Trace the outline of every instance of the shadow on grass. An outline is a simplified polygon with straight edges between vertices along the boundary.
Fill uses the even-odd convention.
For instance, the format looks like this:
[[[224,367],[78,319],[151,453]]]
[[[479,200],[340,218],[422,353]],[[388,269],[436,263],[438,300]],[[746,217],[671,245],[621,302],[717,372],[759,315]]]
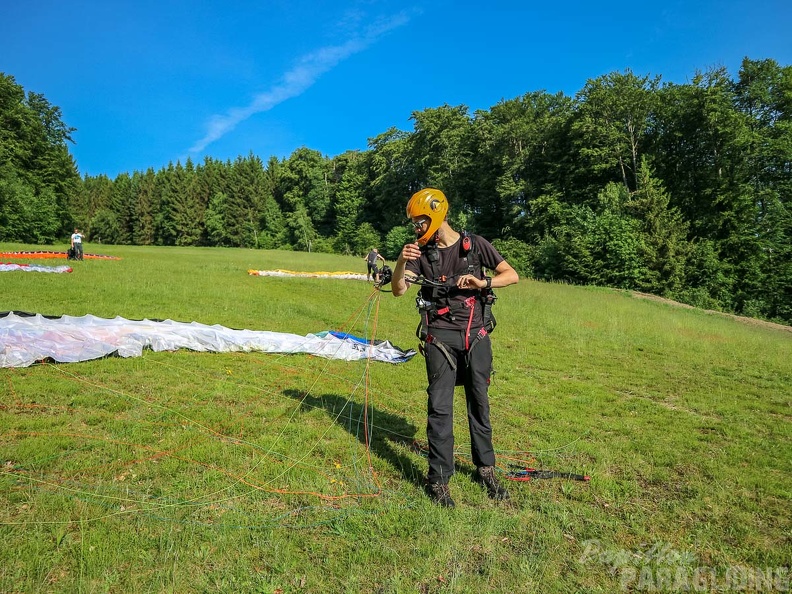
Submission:
[[[405,480],[409,481],[419,488],[423,488],[423,472],[409,456],[405,455],[398,447],[414,450],[416,427],[403,417],[370,406],[367,415],[370,437],[370,449],[372,453],[390,464],[400,472]],[[364,423],[364,405],[352,401],[347,397],[334,394],[326,394],[317,396],[290,389],[283,392],[286,396],[299,401],[302,410],[324,409],[333,420],[357,439],[362,444],[367,444]]]

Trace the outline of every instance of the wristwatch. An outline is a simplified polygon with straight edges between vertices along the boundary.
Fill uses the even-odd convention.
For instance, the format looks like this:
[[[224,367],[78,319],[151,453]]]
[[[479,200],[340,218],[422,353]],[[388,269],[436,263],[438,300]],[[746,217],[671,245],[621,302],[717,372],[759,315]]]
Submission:
[[[493,278],[489,276],[485,276],[486,283],[486,287],[487,289],[491,289],[492,279]]]

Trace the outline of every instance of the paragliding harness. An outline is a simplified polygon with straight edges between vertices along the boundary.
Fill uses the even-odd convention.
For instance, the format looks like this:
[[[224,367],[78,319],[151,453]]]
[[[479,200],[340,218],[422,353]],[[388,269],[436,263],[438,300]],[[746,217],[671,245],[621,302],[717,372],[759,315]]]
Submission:
[[[491,309],[497,298],[489,286],[478,291],[478,295],[472,295],[462,302],[450,300],[451,293],[456,290],[455,279],[463,274],[470,274],[480,279],[485,278],[474,236],[463,230],[459,244],[460,254],[468,265],[456,271],[454,277],[449,279],[440,274],[439,265],[440,256],[436,243],[432,242],[422,248],[430,263],[432,280],[420,277],[409,282],[422,285],[415,302],[421,318],[415,334],[420,340],[419,350],[425,356],[424,344],[428,343],[436,345],[448,361],[453,371],[457,372],[456,385],[462,385],[463,379],[454,358],[445,345],[429,332],[429,323],[442,316],[455,321],[459,315],[467,317],[466,356],[469,360],[471,352],[477,343],[495,329],[496,321]],[[469,332],[477,302],[481,304],[482,309],[483,325],[474,339],[468,343]]]

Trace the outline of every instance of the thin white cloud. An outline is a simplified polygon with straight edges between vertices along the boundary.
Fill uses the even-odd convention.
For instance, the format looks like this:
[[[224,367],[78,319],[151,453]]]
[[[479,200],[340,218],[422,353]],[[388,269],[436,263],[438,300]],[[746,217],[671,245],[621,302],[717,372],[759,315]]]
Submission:
[[[320,76],[333,68],[347,58],[364,50],[387,32],[408,23],[409,18],[404,12],[378,21],[367,28],[363,34],[354,37],[341,45],[325,47],[302,57],[294,68],[285,73],[279,82],[270,89],[255,96],[251,103],[244,107],[230,109],[225,114],[211,116],[208,121],[206,134],[189,149],[189,153],[197,153],[202,151],[209,145],[233,130],[237,125],[254,115],[271,109],[286,100],[300,95],[313,85]]]

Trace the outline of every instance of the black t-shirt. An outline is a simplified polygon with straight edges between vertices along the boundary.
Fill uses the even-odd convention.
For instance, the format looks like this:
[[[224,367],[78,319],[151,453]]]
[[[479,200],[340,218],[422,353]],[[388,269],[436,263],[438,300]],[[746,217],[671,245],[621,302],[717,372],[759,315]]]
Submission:
[[[376,265],[378,257],[378,253],[373,251],[370,251],[367,256],[367,262],[369,266],[373,267]]]
[[[447,288],[437,292],[436,305],[442,307],[449,304],[451,310],[448,314],[439,316],[429,316],[429,327],[436,328],[465,330],[470,322],[471,328],[480,328],[483,324],[481,301],[476,298],[472,322],[469,318],[470,310],[463,305],[467,298],[480,296],[481,290],[458,289],[454,286],[460,275],[468,274],[468,265],[474,263],[473,249],[477,252],[482,270],[476,272],[480,279],[484,276],[483,268],[494,270],[504,259],[488,240],[476,235],[470,235],[474,248],[467,252],[463,249],[462,238],[450,246],[437,249],[439,260],[435,266],[439,277],[445,276]],[[406,262],[405,270],[417,276],[436,281],[428,255],[428,250],[423,248],[421,259]],[[431,287],[422,287],[421,290],[425,300],[431,301],[433,292]]]

